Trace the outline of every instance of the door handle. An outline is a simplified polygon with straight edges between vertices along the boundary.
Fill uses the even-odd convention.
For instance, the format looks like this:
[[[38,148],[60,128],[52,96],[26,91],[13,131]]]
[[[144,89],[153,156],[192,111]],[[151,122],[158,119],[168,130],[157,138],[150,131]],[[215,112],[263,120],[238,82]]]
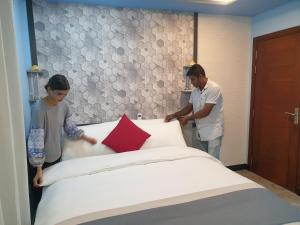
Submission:
[[[295,106],[294,113],[286,112],[284,113],[294,117],[293,120],[293,122],[296,126],[298,124],[299,120],[299,109],[300,108],[296,107]]]

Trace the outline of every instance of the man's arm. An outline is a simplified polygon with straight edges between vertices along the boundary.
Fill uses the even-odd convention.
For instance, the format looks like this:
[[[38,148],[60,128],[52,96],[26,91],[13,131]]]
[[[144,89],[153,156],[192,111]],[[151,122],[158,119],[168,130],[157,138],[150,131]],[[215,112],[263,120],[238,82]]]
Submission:
[[[180,121],[181,124],[184,125],[190,120],[199,119],[203,118],[209,115],[213,108],[215,104],[210,103],[206,103],[202,109],[195,113],[189,116],[181,118]]]
[[[203,108],[204,109],[202,109],[199,111],[188,117],[189,120],[200,119],[205,117],[209,115],[213,108],[215,104],[210,103],[206,103]]]
[[[188,103],[184,108],[179,111],[172,114],[166,116],[165,118],[165,122],[168,122],[175,118],[178,118],[186,115],[190,113],[190,111],[191,113],[193,109],[193,105],[190,103]]]

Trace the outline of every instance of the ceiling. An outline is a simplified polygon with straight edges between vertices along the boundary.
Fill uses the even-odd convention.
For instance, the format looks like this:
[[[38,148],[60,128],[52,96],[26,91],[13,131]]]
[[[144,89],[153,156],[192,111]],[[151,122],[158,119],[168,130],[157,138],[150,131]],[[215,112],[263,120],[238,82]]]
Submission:
[[[231,15],[240,16],[254,16],[261,13],[292,1],[299,1],[297,0],[238,0],[231,4],[227,5],[205,4],[201,3],[197,3],[197,0],[47,0],[50,2],[74,3],[93,4],[97,4],[105,6],[120,7],[132,8],[155,9],[169,10],[182,11],[189,11],[202,13],[219,14]]]

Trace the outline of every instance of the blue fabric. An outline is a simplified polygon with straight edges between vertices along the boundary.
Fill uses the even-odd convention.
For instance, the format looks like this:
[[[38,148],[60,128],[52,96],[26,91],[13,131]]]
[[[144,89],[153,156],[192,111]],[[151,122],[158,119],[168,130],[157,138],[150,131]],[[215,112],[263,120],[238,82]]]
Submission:
[[[70,117],[68,117],[65,121],[64,126],[64,130],[66,134],[69,137],[67,138],[74,139],[78,139],[83,133],[83,131],[79,129],[78,128],[74,122],[72,121]]]
[[[43,128],[31,128],[28,140],[28,151],[29,161],[31,165],[35,167],[39,166],[43,164],[45,160],[44,143],[44,137],[45,132]]]

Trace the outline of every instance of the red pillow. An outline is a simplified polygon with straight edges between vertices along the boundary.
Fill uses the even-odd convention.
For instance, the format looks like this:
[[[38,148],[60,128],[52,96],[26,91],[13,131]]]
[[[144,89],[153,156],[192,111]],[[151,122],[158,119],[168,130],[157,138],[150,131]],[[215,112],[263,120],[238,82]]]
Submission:
[[[144,143],[151,135],[141,129],[137,126],[124,114],[118,124],[111,132],[101,143],[109,147],[118,153],[129,151],[139,150]]]

